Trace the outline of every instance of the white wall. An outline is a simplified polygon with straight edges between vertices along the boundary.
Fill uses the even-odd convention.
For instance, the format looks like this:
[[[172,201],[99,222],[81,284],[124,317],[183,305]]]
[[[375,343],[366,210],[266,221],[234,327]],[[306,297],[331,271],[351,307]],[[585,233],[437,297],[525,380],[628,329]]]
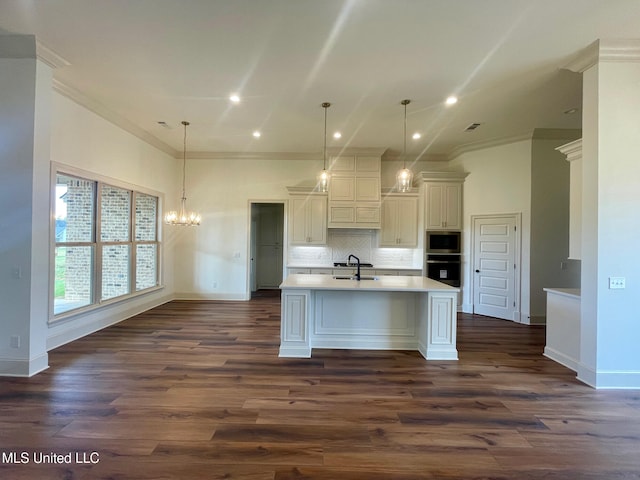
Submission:
[[[30,376],[47,367],[48,363],[45,342],[47,301],[46,303],[49,218],[47,208],[49,191],[41,189],[48,184],[48,141],[51,111],[50,98],[51,68],[35,59],[35,37],[31,36],[0,37],[4,51],[10,52],[13,46],[19,47],[16,52],[31,52],[31,58],[0,58],[0,157],[2,172],[0,179],[0,275],[0,374]]]
[[[596,387],[627,387],[640,388],[640,356],[638,352],[638,340],[640,336],[640,324],[638,316],[638,299],[640,295],[640,256],[638,252],[638,238],[640,234],[640,194],[638,188],[640,176],[640,139],[638,135],[640,94],[640,64],[631,60],[626,63],[601,61],[584,72],[583,127],[583,158],[581,316],[581,354],[578,378]],[[608,289],[609,277],[626,277],[626,288],[622,290]]]
[[[463,188],[463,232],[463,278],[462,305],[464,311],[471,311],[473,303],[469,286],[473,279],[471,267],[469,263],[471,251],[470,239],[471,235],[471,216],[476,215],[518,213],[522,214],[521,236],[522,240],[521,257],[521,289],[520,310],[522,321],[528,322],[530,307],[530,286],[529,282],[530,272],[530,242],[531,186],[531,139],[464,153],[450,162],[450,169],[468,172]]]
[[[52,106],[51,161],[80,169],[93,174],[158,192],[162,194],[168,192],[165,199],[178,198],[181,185],[181,165],[179,161],[162,152],[59,93],[54,92]],[[164,289],[125,301],[112,304],[85,314],[77,315],[69,320],[50,326],[48,336],[48,348],[50,349],[165,302],[174,297],[174,245],[176,241],[176,227],[163,227],[164,235],[162,239]]]
[[[188,159],[187,164],[187,199],[188,208],[202,213],[202,224],[198,227],[181,231],[176,244],[176,260],[175,285],[178,298],[247,299],[249,273],[248,269],[250,212],[250,202],[273,201],[288,202],[288,192],[286,187],[301,184],[311,184],[322,167],[322,161],[298,160],[208,159]]]

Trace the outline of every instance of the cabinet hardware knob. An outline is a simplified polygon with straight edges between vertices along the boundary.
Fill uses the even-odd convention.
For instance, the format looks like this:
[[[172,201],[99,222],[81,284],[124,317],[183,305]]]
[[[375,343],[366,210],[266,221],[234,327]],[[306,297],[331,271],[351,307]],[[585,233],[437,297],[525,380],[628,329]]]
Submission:
[[[476,269],[475,272],[478,273],[481,271],[478,269]]]

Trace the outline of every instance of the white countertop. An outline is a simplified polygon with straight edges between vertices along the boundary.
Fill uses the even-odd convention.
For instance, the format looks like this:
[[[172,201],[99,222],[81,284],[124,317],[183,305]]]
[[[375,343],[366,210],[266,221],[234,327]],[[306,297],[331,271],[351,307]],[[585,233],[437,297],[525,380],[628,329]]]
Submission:
[[[334,270],[345,269],[353,269],[357,268],[357,265],[347,266],[321,265],[299,265],[291,264],[286,266],[289,268],[298,268],[321,269],[330,269]],[[367,270],[414,270],[416,271],[423,270],[419,267],[395,266],[375,266],[370,267],[361,267],[362,270],[366,269]]]
[[[298,289],[331,290],[372,291],[395,291],[418,292],[438,291],[459,292],[459,288],[453,287],[425,277],[417,276],[383,276],[377,277],[377,280],[356,280],[334,279],[332,275],[312,274],[297,274],[290,275],[280,284],[280,289]]]
[[[544,291],[553,294],[575,298],[580,299],[581,295],[581,292],[579,288],[543,288]]]

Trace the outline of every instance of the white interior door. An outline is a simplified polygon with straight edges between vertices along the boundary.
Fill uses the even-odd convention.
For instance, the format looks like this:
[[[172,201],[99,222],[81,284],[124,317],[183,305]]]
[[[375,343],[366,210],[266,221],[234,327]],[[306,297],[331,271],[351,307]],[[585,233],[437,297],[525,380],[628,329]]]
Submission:
[[[516,251],[518,247],[517,224],[517,216],[477,217],[473,218],[473,293],[474,313],[510,320],[519,321],[519,317],[517,303],[519,286],[517,281],[519,268],[517,261]]]

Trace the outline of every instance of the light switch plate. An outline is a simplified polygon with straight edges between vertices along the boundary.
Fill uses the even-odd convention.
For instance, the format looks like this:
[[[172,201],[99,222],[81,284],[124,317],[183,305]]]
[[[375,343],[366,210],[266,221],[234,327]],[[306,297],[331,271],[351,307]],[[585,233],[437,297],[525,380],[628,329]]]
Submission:
[[[626,278],[624,277],[609,277],[609,289],[625,289],[626,287]]]

